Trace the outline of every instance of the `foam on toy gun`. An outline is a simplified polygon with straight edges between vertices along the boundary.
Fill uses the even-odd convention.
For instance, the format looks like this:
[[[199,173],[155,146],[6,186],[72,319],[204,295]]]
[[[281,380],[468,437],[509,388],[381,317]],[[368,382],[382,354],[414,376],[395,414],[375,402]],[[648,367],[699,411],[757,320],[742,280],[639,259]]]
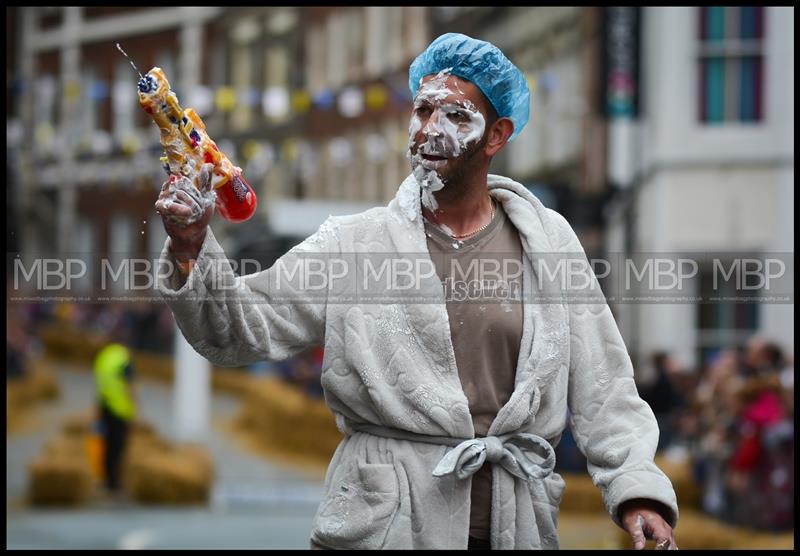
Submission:
[[[160,129],[160,140],[166,154],[161,158],[165,171],[171,175],[184,175],[194,182],[204,164],[209,163],[215,164],[210,182],[217,194],[217,208],[222,216],[231,222],[241,222],[250,218],[255,211],[257,202],[255,193],[243,177],[241,168],[234,166],[208,135],[203,122],[192,108],[183,110],[164,73],[160,68],[154,67],[138,81],[139,104],[153,119]]]

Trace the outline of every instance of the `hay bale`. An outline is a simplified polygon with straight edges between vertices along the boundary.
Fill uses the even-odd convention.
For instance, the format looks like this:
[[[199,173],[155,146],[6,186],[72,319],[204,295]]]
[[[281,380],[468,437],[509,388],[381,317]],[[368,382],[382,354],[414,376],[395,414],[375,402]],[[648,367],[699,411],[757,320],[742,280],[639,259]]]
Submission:
[[[137,375],[156,380],[162,383],[172,384],[174,377],[174,359],[170,356],[138,350],[131,350],[131,356],[132,362],[136,370]]]
[[[67,323],[59,322],[42,326],[39,332],[39,337],[44,345],[46,354],[50,357],[62,361],[69,361],[86,363],[91,361],[95,355],[108,341],[107,336],[101,333],[82,331]]]
[[[26,417],[13,410],[11,406],[7,404],[7,435],[12,434],[24,428],[28,421]]]
[[[655,458],[655,464],[667,475],[671,482],[676,493],[678,503],[680,508],[691,508],[700,509],[702,496],[702,489],[695,481],[692,470],[691,462],[688,458],[680,460],[676,460],[660,455]]]
[[[85,440],[85,436],[64,436],[62,435],[55,438],[46,443],[43,453],[44,456],[48,457],[68,459],[86,464],[88,463]]]
[[[238,421],[247,433],[257,438],[259,442],[279,451],[317,459],[325,463],[329,462],[342,437],[336,426],[334,417],[323,400],[313,400],[298,388],[276,377],[269,377],[252,381],[252,385],[248,394],[243,415]]]
[[[128,448],[126,451],[131,457],[135,457],[155,451],[155,452],[169,450],[171,449],[170,443],[153,431],[145,429],[141,430],[134,429],[129,436],[128,443]]]
[[[33,393],[34,398],[38,401],[50,401],[58,399],[60,395],[60,387],[57,380],[54,375],[50,372],[40,370],[32,373],[30,377],[31,385],[30,387]]]
[[[88,501],[93,491],[94,477],[87,449],[89,413],[81,413],[66,418],[62,424],[62,430],[60,435],[51,439],[46,443],[40,456],[28,464],[28,497],[32,505],[79,505]]]
[[[207,504],[214,475],[213,465],[207,451],[199,447],[181,447],[168,451],[151,451],[138,457],[131,459],[126,482],[126,489],[134,499],[144,503],[161,504]]]
[[[593,484],[591,478],[588,473],[563,473],[562,475],[566,483],[566,488],[561,506],[562,510],[573,512],[594,513],[606,513],[600,489]],[[676,461],[658,455],[655,459],[656,465],[669,477],[675,490],[680,509],[695,508],[700,504],[701,496],[701,488],[695,483],[689,461]]]
[[[21,377],[12,379],[7,381],[7,432],[16,432],[23,428],[28,421],[32,410],[41,402],[57,399],[61,395],[58,383],[53,373],[43,370],[39,362],[33,362],[29,373]]]
[[[131,425],[131,436],[152,437],[157,437],[158,435],[156,430],[151,424],[144,421],[139,420],[135,420]]]
[[[35,400],[35,393],[31,387],[30,381],[27,376],[7,381],[7,404],[14,407],[16,409],[25,408],[32,404]]]
[[[560,507],[561,511],[579,513],[607,514],[602,498],[600,489],[594,485],[588,473],[561,473],[566,485]]]
[[[32,505],[79,505],[88,501],[92,493],[92,476],[86,460],[81,458],[76,458],[70,449],[63,453],[57,450],[44,454],[28,465],[29,476],[28,489],[28,499]],[[63,443],[58,445],[63,448]]]
[[[252,408],[249,406],[243,406],[233,420],[232,425],[236,430],[245,431],[251,431],[256,429],[256,422],[255,417],[252,412]]]
[[[143,421],[134,421],[131,426],[127,447],[123,455],[122,468],[123,489],[134,499],[147,503],[188,504],[207,503],[214,476],[214,466],[209,454],[203,447],[190,445],[175,447],[159,436],[153,426]],[[90,437],[94,412],[88,411],[69,416],[63,421],[61,434],[47,442],[40,457],[30,464],[29,496],[33,504],[80,504],[90,499],[95,482],[100,476],[92,467]]]
[[[211,375],[212,381],[212,387],[214,391],[228,393],[243,397],[247,396],[253,387],[254,378],[245,370],[241,370],[217,367],[213,367]]]
[[[62,422],[61,431],[64,436],[86,437],[91,432],[94,420],[92,411],[86,411],[66,417]]]

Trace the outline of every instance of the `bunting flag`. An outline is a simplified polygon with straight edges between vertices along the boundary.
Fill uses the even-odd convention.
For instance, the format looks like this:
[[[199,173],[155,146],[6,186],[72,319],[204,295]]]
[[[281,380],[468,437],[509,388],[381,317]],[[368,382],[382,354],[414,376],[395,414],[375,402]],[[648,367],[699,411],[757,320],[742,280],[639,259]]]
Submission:
[[[36,126],[34,134],[35,138],[37,144],[43,147],[49,147],[52,143],[55,135],[55,131],[52,125],[46,122],[43,122]]]
[[[382,110],[388,101],[388,92],[385,86],[381,84],[376,84],[367,88],[366,93],[366,104],[369,109],[375,111]]]
[[[308,112],[312,105],[312,99],[309,93],[304,90],[295,90],[291,96],[291,106],[294,113],[301,114]]]
[[[283,87],[270,87],[263,92],[262,101],[263,113],[272,119],[277,120],[286,118],[290,113],[290,97],[287,89]]]
[[[314,96],[313,101],[314,105],[321,109],[326,110],[330,109],[336,104],[336,100],[334,94],[330,90],[324,89],[318,93]]]
[[[270,169],[273,165],[275,156],[274,149],[270,143],[251,140],[246,142],[243,148],[243,154],[246,160],[245,167],[245,173],[251,179],[255,179],[263,177]]]
[[[232,87],[224,86],[219,88],[218,87],[215,97],[216,108],[222,112],[229,112],[236,106],[237,98],[235,90]]]
[[[65,84],[64,92],[66,99],[70,101],[74,101],[78,99],[81,95],[81,85],[76,81],[72,80]]]
[[[336,167],[345,167],[352,163],[353,159],[353,149],[351,141],[349,139],[342,137],[337,137],[328,142],[328,154],[332,164]]]
[[[246,141],[242,147],[242,155],[244,160],[248,161],[258,156],[262,149],[262,145],[257,141],[252,139]]]
[[[130,156],[138,152],[141,148],[141,142],[136,134],[130,134],[124,138],[122,142],[122,149],[125,154]]]
[[[95,130],[91,135],[90,143],[92,152],[98,155],[107,155],[111,153],[113,149],[113,140],[110,134],[103,130]]]
[[[211,91],[207,86],[199,85],[192,88],[189,97],[188,106],[194,109],[199,116],[204,117],[212,111],[214,103],[214,98]]]
[[[107,83],[101,80],[95,80],[92,85],[91,90],[91,97],[93,101],[99,102],[105,100],[109,95],[109,87]]]
[[[340,93],[338,101],[338,107],[340,114],[348,118],[355,118],[361,115],[364,110],[364,97],[363,92],[359,88],[352,86],[346,88]]]
[[[237,103],[240,105],[253,108],[258,105],[262,100],[262,96],[259,90],[254,87],[245,87],[239,89],[237,95]]]
[[[298,145],[296,140],[292,139],[287,139],[283,144],[281,148],[281,158],[287,161],[292,162],[297,158],[299,150]]]

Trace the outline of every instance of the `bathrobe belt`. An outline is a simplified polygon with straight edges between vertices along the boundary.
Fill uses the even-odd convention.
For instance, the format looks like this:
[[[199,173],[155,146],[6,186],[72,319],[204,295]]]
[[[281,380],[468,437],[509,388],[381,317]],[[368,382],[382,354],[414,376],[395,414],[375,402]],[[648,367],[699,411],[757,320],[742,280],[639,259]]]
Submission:
[[[470,439],[425,435],[379,425],[354,423],[350,427],[355,431],[393,439],[415,441],[450,446],[454,448],[446,453],[433,471],[434,476],[454,475],[461,480],[474,474],[487,461],[501,466],[513,475],[524,480],[543,479],[552,473],[555,465],[555,453],[550,443],[543,438],[534,434],[518,432],[496,436],[478,437]]]

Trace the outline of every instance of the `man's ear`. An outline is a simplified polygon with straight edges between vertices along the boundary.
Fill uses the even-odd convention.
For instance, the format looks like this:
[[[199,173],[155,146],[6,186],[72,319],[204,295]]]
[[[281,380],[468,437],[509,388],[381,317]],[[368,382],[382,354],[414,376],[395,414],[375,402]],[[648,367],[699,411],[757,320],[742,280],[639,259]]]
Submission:
[[[492,125],[488,131],[488,138],[485,149],[486,155],[490,157],[495,155],[508,141],[514,130],[513,122],[508,118],[499,118]]]

